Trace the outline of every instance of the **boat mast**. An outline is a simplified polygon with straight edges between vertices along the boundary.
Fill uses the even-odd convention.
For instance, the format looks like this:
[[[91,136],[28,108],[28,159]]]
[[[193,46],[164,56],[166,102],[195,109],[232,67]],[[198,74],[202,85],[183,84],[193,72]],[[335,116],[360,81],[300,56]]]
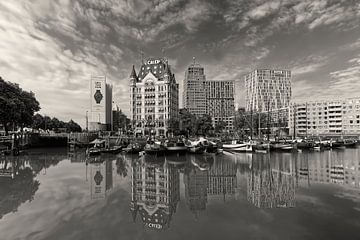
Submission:
[[[293,139],[296,139],[296,116],[297,112],[296,110],[296,106],[294,103],[293,110]]]

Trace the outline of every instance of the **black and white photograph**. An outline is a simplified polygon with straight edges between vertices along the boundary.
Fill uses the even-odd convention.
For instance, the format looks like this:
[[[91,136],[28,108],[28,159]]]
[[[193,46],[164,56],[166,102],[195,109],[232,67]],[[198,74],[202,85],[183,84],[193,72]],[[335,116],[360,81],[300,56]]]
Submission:
[[[360,0],[0,0],[0,240],[236,240],[240,239],[283,240],[360,240]]]

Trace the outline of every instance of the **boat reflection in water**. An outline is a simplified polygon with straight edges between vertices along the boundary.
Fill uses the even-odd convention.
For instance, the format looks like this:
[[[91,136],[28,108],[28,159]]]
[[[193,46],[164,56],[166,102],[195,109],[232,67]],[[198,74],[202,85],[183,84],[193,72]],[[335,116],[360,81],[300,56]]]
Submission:
[[[176,212],[177,205],[180,199],[180,191],[179,172],[175,165],[170,163],[165,157],[154,157],[157,159],[147,159],[146,155],[132,162],[131,183],[131,199],[130,208],[133,218],[134,223],[138,216],[146,227],[153,229],[160,230],[166,229],[170,227],[170,223],[174,213]],[[148,157],[152,158],[155,156],[150,156]]]

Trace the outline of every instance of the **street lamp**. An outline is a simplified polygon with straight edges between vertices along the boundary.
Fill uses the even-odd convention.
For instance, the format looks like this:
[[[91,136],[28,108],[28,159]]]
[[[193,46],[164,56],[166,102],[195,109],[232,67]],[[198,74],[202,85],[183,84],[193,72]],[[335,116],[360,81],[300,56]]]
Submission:
[[[86,111],[86,132],[88,132],[88,111]]]

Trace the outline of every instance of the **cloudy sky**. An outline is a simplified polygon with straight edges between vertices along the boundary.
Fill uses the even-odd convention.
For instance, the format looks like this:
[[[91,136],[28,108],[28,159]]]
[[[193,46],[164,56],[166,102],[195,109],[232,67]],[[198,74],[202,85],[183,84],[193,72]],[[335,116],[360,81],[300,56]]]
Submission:
[[[89,107],[89,83],[90,75],[105,74],[114,86],[114,101],[128,114],[128,78],[133,64],[139,69],[141,50],[148,57],[167,56],[179,83],[183,81],[185,69],[194,57],[205,67],[207,79],[234,79],[237,83],[237,102],[240,107],[244,105],[243,76],[253,68],[284,68],[292,70],[293,76],[292,82],[294,99],[324,98],[339,96],[360,96],[360,0],[280,0],[276,1],[254,0],[81,0],[0,0],[0,76],[9,81],[19,83],[22,88],[33,91],[41,104],[41,113],[64,120],[74,119],[84,125],[86,111]]]

